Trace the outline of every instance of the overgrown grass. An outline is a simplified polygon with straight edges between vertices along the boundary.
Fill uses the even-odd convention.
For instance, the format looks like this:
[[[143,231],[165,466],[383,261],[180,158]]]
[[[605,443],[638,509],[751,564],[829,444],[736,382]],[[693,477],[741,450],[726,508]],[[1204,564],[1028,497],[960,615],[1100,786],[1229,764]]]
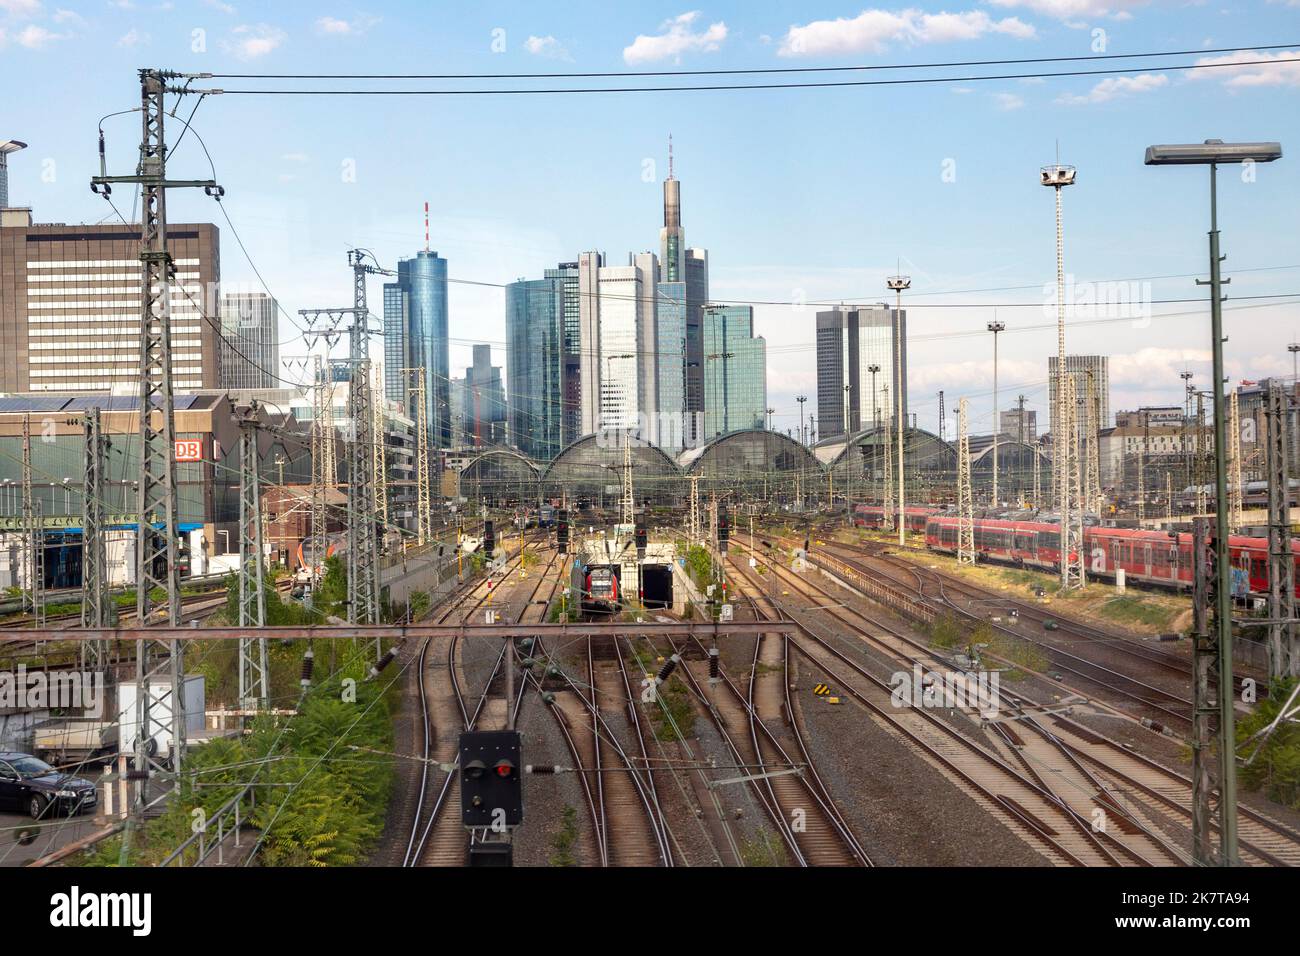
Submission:
[[[134,832],[127,863],[134,865],[155,865],[190,836],[196,809],[209,816],[239,791],[261,765],[264,769],[256,787],[256,805],[248,821],[264,833],[265,841],[257,862],[269,866],[341,866],[358,864],[381,834],[394,781],[393,759],[383,754],[393,749],[391,710],[396,697],[375,684],[360,682],[366,662],[358,657],[344,671],[357,682],[354,700],[340,693],[336,681],[305,701],[299,714],[291,718],[266,716],[255,719],[248,737],[217,739],[187,754],[181,792],[163,815]],[[79,861],[84,865],[118,865],[122,838],[116,837],[103,842]]]
[[[551,867],[572,867],[578,865],[574,850],[578,836],[576,818],[576,810],[573,806],[566,804],[562,810],[560,828],[551,841],[551,851],[548,862]]]
[[[1162,606],[1136,595],[1117,595],[1099,606],[1096,610],[1099,615],[1118,622],[1139,624],[1158,629],[1169,628],[1175,612],[1170,608]]]
[[[780,867],[786,865],[786,852],[783,844],[776,840],[769,837],[768,839],[743,840],[740,844],[740,855],[744,865],[748,867]]]

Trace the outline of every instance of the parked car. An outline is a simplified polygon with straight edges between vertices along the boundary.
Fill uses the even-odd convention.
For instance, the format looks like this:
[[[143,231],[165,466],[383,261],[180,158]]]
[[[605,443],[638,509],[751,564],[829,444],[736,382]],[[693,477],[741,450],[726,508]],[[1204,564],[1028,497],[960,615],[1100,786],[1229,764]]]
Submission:
[[[25,811],[35,820],[63,813],[74,814],[81,811],[94,809],[97,801],[96,787],[92,782],[60,771],[32,755],[14,752],[0,752],[0,806]]]

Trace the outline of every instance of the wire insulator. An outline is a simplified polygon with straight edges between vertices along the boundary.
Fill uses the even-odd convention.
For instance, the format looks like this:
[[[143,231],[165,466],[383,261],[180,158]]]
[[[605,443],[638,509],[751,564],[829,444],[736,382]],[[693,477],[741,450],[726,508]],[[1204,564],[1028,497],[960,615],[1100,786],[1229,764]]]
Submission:
[[[304,655],[302,663],[300,682],[301,686],[305,688],[311,685],[314,666],[314,652],[309,648]]]
[[[680,654],[674,653],[664,664],[657,676],[657,683],[663,683],[672,674],[680,660]]]
[[[714,647],[710,647],[709,652],[709,679],[715,681],[719,679],[720,673],[720,660],[718,648]]]
[[[377,663],[371,666],[369,673],[370,678],[377,677],[393,660],[396,656],[396,648],[390,648]]]
[[[524,770],[525,774],[550,775],[555,774],[560,772],[560,768],[553,765],[525,765]]]

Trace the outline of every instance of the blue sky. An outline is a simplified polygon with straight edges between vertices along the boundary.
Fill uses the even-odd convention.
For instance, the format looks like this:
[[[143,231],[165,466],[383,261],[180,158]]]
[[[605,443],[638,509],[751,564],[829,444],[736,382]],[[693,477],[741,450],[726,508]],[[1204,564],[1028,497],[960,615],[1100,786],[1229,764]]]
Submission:
[[[1220,213],[1232,295],[1300,292],[1300,63],[1187,72],[1155,69],[1187,58],[1141,61],[1141,75],[943,83],[906,87],[529,96],[300,98],[228,95],[206,99],[194,119],[227,194],[226,209],[271,288],[289,311],[348,301],[347,247],[363,244],[388,265],[424,246],[423,202],[430,202],[432,246],[449,259],[452,278],[504,283],[597,248],[614,260],[657,245],[667,138],[673,136],[688,241],[710,249],[714,299],[878,301],[897,261],[912,277],[911,400],[923,426],[935,427],[938,388],[950,406],[969,395],[976,432],[991,425],[992,348],[985,326],[1000,304],[1003,407],[1023,391],[1029,408],[1046,409],[1046,356],[1056,345],[1042,286],[1055,278],[1052,196],[1038,184],[1038,168],[1056,156],[1078,167],[1078,183],[1065,191],[1065,268],[1079,283],[1173,275],[1121,290],[1121,298],[1201,298],[1191,275],[1206,270],[1207,176],[1202,169],[1146,169],[1142,149],[1153,142],[1279,139],[1289,154],[1245,183],[1236,168],[1221,176]],[[11,161],[11,198],[34,206],[39,221],[94,222],[112,213],[86,186],[97,165],[95,129],[100,117],[138,102],[135,68],[149,65],[186,71],[488,73],[836,66],[1230,48],[1292,43],[1269,57],[1300,56],[1300,2],[980,0],[878,6],[817,0],[733,3],[292,3],[0,0],[0,136],[31,145]],[[1071,322],[1068,349],[1111,354],[1112,409],[1180,398],[1179,370],[1208,368],[1207,307],[1200,303],[1150,306],[1151,321]],[[755,326],[769,341],[769,399],[781,428],[798,422],[797,393],[815,394],[811,306],[758,306]],[[1300,305],[1292,298],[1228,314],[1228,364],[1233,380],[1292,372],[1286,345],[1300,336]],[[456,285],[451,291],[452,368],[468,365],[471,341],[505,342],[500,290]],[[255,278],[211,200],[178,191],[168,200],[171,219],[216,221],[223,232],[223,278],[230,287]],[[133,164],[139,124],[130,115],[106,121],[110,164],[121,172]],[[207,177],[207,159],[193,138],[174,155],[172,175]],[[296,330],[285,324],[283,353],[303,352]],[[255,81],[223,79],[208,85],[249,89]]]

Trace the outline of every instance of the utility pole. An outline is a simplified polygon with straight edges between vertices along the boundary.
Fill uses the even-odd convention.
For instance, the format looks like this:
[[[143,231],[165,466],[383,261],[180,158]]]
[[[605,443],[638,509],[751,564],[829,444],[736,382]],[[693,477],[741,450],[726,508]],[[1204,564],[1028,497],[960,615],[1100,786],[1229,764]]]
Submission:
[[[378,530],[377,546],[381,552],[385,549],[384,544],[389,524],[386,451],[384,431],[382,380],[379,363],[372,363],[369,368],[371,373],[370,392],[373,413],[372,436],[372,471],[374,478],[374,512],[377,516]]]
[[[1058,377],[1058,389],[1064,396],[1063,406],[1065,428],[1061,450],[1068,466],[1063,476],[1062,499],[1066,506],[1061,513],[1060,566],[1061,589],[1066,590],[1083,587],[1085,583],[1085,557],[1083,553],[1082,526],[1083,501],[1082,476],[1080,472],[1078,407],[1074,376]]]
[[[369,338],[374,330],[370,326],[366,287],[367,275],[393,275],[392,271],[380,268],[367,250],[353,249],[348,252],[348,262],[353,272],[354,301],[351,307],[298,310],[307,321],[309,336],[326,337],[327,344],[338,330],[344,316],[350,316],[349,339],[349,377],[348,414],[352,424],[352,440],[349,450],[347,512],[348,520],[348,622],[354,624],[378,624],[380,616],[379,550],[374,443],[383,438],[374,434],[374,414],[370,384]],[[382,655],[381,641],[373,641],[375,660]],[[316,329],[316,322],[324,319],[327,324],[323,329]]]
[[[84,460],[83,504],[83,586],[81,623],[83,628],[105,628],[110,626],[112,602],[107,583],[104,508],[106,488],[104,483],[106,447],[102,432],[100,407],[88,408],[83,420]],[[82,667],[88,670],[101,670],[107,666],[107,641],[96,640],[81,643]]]
[[[1296,645],[1294,558],[1292,548],[1289,515],[1289,494],[1287,400],[1280,386],[1272,380],[1266,396],[1266,458],[1268,471],[1269,619],[1267,643],[1270,679],[1281,679],[1300,674],[1300,648]]]
[[[874,363],[867,366],[871,376],[872,402],[872,425],[873,437],[871,469],[872,473],[872,492],[875,493],[877,489],[877,481],[879,450],[880,440],[881,440],[878,402],[877,375],[880,370],[880,365]]]
[[[1217,858],[1212,830],[1216,789],[1217,765],[1212,746],[1218,714],[1218,704],[1210,695],[1211,673],[1215,668],[1217,649],[1210,627],[1211,592],[1213,585],[1213,567],[1208,545],[1209,520],[1201,516],[1192,520],[1193,580],[1193,696],[1191,745],[1192,757],[1192,819],[1194,860],[1201,865],[1215,865]]]
[[[621,524],[633,527],[635,523],[635,508],[632,479],[632,463],[630,439],[630,429],[624,429],[623,461],[622,470],[622,495]]]
[[[260,456],[258,446],[258,405],[253,401],[248,407],[237,410],[240,433],[239,560],[238,599],[240,629],[245,629],[238,643],[239,665],[239,700],[241,709],[262,710],[270,705],[268,646],[263,629],[266,623],[265,580],[266,571],[260,500]]]
[[[993,333],[993,442],[992,451],[993,461],[992,484],[992,499],[994,508],[1000,507],[998,446],[1000,429],[1000,417],[998,397],[998,334],[1005,329],[1005,324],[996,320],[987,323],[988,330]]]
[[[884,435],[877,433],[877,443],[882,437],[885,450],[885,476],[884,499],[882,511],[882,530],[889,532],[894,531],[894,500],[894,482],[892,440],[887,429]],[[886,400],[888,404],[888,384],[884,388]]]
[[[1243,492],[1238,389],[1233,389],[1230,398],[1229,423],[1229,445],[1227,451],[1230,482],[1229,489],[1229,534],[1237,533],[1242,525],[1242,496]]]
[[[938,412],[939,436],[941,441],[946,441],[945,401],[944,390],[939,390],[938,395]]]
[[[1068,553],[1064,549],[1068,535],[1068,515],[1071,509],[1068,482],[1070,441],[1066,424],[1065,383],[1068,378],[1065,339],[1065,296],[1063,254],[1062,189],[1074,183],[1076,175],[1075,167],[1060,164],[1058,147],[1057,163],[1040,168],[1040,184],[1054,189],[1055,207],[1055,238],[1057,286],[1056,293],[1058,342],[1055,382],[1056,401],[1053,413],[1054,503],[1060,514],[1060,542],[1062,547],[1061,576],[1062,587],[1068,586]]]
[[[686,477],[690,484],[690,544],[697,544],[700,539],[700,521],[698,491],[698,487],[701,475],[697,474],[691,474]]]
[[[958,519],[957,550],[958,562],[974,564],[976,560],[974,532],[973,502],[970,463],[968,424],[968,400],[964,396],[959,400],[958,417]]]
[[[310,555],[313,589],[318,585],[327,552],[326,539],[328,533],[327,496],[334,488],[336,477],[334,448],[336,439],[332,418],[333,395],[332,380],[332,367],[325,356],[315,355],[313,359],[314,385],[313,389],[312,466],[312,511],[311,530],[313,549]]]
[[[1083,433],[1086,437],[1086,468],[1085,491],[1082,498],[1080,512],[1086,514],[1089,509],[1096,507],[1100,514],[1099,441],[1099,402],[1093,369],[1089,368],[1086,374],[1086,428]]]
[[[432,518],[431,507],[429,453],[426,394],[425,388],[426,370],[424,366],[416,368],[408,367],[400,370],[402,374],[417,373],[416,384],[408,387],[408,400],[415,410],[417,457],[417,543],[422,547],[432,535]]]
[[[801,444],[807,445],[808,443],[804,420],[804,407],[807,400],[807,395],[800,395],[795,398],[800,407],[800,440]]]
[[[906,545],[904,433],[906,419],[905,396],[905,372],[903,360],[903,321],[901,305],[901,292],[910,288],[910,276],[897,274],[886,279],[886,286],[896,294],[896,306],[893,321],[895,361],[895,400],[897,407],[896,423],[897,435],[898,501],[897,521],[898,542],[901,547]]]
[[[28,609],[31,613],[34,627],[41,628],[45,627],[44,566],[44,534],[40,519],[39,509],[34,500],[32,478],[30,415],[24,413],[23,420],[22,470],[23,524],[25,543],[27,582],[26,600]]]
[[[168,188],[199,187],[218,201],[225,191],[212,180],[168,180],[166,175],[165,94],[206,96],[216,91],[192,88],[190,82],[210,75],[140,69],[142,133],[135,175],[107,176],[104,140],[100,139],[100,175],[92,178],[91,189],[107,198],[114,184],[131,184],[140,188],[141,228],[141,313],[139,349],[140,476],[138,486],[136,569],[136,607],[138,627],[160,622],[179,627],[181,616],[178,550],[178,508],[174,456],[174,398],[172,369],[171,290],[176,268],[167,244],[166,195]],[[177,791],[184,757],[186,733],[183,699],[184,666],[181,641],[155,641],[137,640],[135,754],[135,771],[171,770]],[[150,685],[167,672],[171,688],[155,702],[170,711],[171,745],[166,763],[149,757],[150,744],[164,724],[151,718],[155,701]],[[153,621],[153,590],[162,590],[168,607],[165,621]],[[142,810],[144,792],[136,805]]]

